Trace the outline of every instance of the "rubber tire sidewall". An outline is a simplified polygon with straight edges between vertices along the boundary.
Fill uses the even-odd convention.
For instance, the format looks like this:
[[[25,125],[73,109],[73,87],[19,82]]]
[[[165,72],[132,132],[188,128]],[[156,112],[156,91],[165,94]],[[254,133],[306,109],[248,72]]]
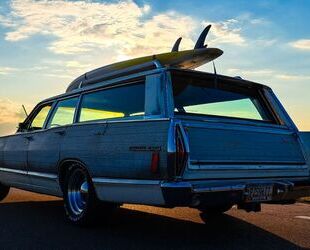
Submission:
[[[79,164],[72,164],[74,165],[70,166],[68,171],[67,172],[64,182],[63,190],[64,194],[64,204],[65,216],[67,220],[71,223],[75,225],[84,226],[90,225],[90,224],[94,223],[96,215],[96,211],[99,203],[97,198],[95,192],[91,179],[86,169]],[[88,185],[88,197],[84,211],[79,215],[75,215],[72,211],[69,204],[68,197],[68,182],[71,175],[76,169],[78,169],[84,173],[87,179]]]

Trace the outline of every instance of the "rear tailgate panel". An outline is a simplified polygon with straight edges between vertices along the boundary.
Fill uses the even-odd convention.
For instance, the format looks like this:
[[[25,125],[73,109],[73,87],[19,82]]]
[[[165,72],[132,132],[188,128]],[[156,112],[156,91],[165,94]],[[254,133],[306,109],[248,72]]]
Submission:
[[[297,135],[290,130],[278,127],[264,127],[233,124],[185,121],[183,125],[186,132],[190,150],[188,166],[184,172],[183,179],[229,179],[252,178],[303,177],[309,176],[309,169],[306,164],[304,155]]]

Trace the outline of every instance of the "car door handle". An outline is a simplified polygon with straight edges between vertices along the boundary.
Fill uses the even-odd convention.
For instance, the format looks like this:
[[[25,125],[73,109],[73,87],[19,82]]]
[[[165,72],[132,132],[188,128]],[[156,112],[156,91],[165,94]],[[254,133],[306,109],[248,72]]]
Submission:
[[[65,135],[65,130],[61,130],[53,132],[55,133],[62,136]]]

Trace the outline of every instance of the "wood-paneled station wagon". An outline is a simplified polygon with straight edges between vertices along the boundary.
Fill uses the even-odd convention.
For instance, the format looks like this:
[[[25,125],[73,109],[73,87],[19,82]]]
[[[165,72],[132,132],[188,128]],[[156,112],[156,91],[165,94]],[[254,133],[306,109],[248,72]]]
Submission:
[[[248,211],[260,211],[260,203],[292,204],[298,197],[310,195],[309,167],[310,145],[310,135],[299,131],[271,89],[264,85],[233,77],[191,70],[222,55],[221,50],[204,46],[205,37],[210,27],[208,26],[200,36],[194,50],[178,51],[179,38],[171,52],[127,61],[106,66],[86,73],[72,82],[65,93],[40,102],[20,126],[16,134],[0,138],[0,198],[4,199],[11,187],[63,197],[67,219],[76,224],[84,224],[93,220],[98,213],[104,214],[124,203],[144,204],[167,207],[187,206],[199,209],[206,215],[217,215],[226,211],[235,205]]]

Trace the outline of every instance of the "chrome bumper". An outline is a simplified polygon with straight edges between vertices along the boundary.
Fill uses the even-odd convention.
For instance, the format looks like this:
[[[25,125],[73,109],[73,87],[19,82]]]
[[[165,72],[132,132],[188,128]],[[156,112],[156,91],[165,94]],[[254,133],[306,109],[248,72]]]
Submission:
[[[216,205],[213,203],[226,203],[237,204],[244,203],[247,198],[247,187],[251,185],[268,184],[273,185],[274,188],[272,200],[267,203],[286,203],[290,202],[290,203],[298,198],[305,196],[310,196],[310,179],[293,181],[283,180],[261,180],[231,181],[209,182],[211,181],[197,181],[189,182],[185,181],[175,182],[168,182],[160,183],[167,206],[190,206],[194,207],[204,205]]]

